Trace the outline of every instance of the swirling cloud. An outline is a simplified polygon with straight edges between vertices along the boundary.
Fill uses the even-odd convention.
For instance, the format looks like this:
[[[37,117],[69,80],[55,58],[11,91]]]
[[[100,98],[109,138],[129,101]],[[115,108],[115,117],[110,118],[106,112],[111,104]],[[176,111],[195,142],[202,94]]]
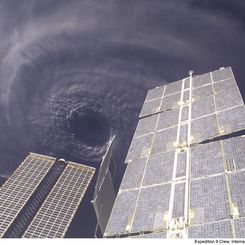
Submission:
[[[0,139],[1,147],[0,152],[2,160],[0,168],[0,172],[7,174],[13,170],[17,164],[29,151],[33,151],[91,164],[97,164],[104,153],[110,138],[116,133],[117,139],[117,153],[118,163],[122,163],[124,158],[137,122],[137,117],[146,93],[148,89],[167,81],[173,81],[186,76],[189,68],[201,73],[226,65],[232,65],[238,70],[242,65],[241,61],[244,50],[243,39],[244,35],[238,23],[229,16],[213,12],[201,5],[193,6],[193,1],[172,0],[168,1],[114,1],[110,0],[100,1],[91,0],[77,1],[37,1],[7,1],[0,2],[0,32],[1,36],[0,49],[0,125],[1,135]],[[242,70],[238,77],[245,76]]]

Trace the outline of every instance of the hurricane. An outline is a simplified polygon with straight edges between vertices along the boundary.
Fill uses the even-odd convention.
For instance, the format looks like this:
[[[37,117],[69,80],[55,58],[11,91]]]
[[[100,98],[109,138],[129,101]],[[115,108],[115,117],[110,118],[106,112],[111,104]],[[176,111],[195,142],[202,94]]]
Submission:
[[[0,50],[0,95],[1,165],[0,170],[3,175],[8,175],[27,154],[31,151],[97,166],[100,162],[112,137],[116,136],[116,154],[118,165],[122,164],[137,124],[138,116],[148,89],[188,76],[188,70],[197,68],[202,73],[226,64],[228,55],[231,62],[235,62],[242,39],[237,37],[240,19],[230,20],[233,15],[218,13],[216,8],[214,12],[200,4],[194,5],[192,1],[167,1],[163,4],[159,1],[153,1],[150,5],[148,1],[75,1],[1,1],[0,6],[1,19],[0,30],[1,35]],[[230,43],[225,42],[223,32],[231,27],[229,35],[233,37],[233,50],[228,50]],[[215,41],[209,38],[205,39],[206,36],[215,36]],[[172,13],[176,13],[175,19]]]
[[[60,33],[52,34],[42,37],[12,51],[5,61],[1,74],[4,74],[7,81],[4,88],[5,105],[3,109],[5,118],[5,131],[8,135],[8,139],[14,139],[10,144],[18,146],[17,151],[22,152],[33,151],[80,161],[87,163],[96,163],[100,161],[105,153],[111,138],[115,135],[117,139],[116,144],[118,149],[125,152],[130,137],[136,124],[140,107],[147,90],[151,86],[149,82],[161,77],[158,71],[158,76],[154,76],[156,67],[148,67],[147,62],[147,51],[122,43],[113,43],[109,41],[100,41],[88,34],[81,33],[79,30],[71,32],[64,30]],[[123,156],[118,152],[119,159]]]

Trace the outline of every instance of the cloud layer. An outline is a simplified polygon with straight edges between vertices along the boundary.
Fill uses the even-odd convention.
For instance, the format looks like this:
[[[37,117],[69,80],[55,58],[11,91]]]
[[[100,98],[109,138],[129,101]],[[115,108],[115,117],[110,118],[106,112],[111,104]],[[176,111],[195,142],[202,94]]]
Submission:
[[[245,71],[243,71],[244,43],[243,15],[241,10],[244,6],[241,0],[231,5],[226,1],[188,1],[176,0],[162,1],[158,0],[144,1],[85,0],[81,1],[37,1],[12,1],[6,0],[0,2],[0,102],[1,158],[0,173],[7,174],[12,171],[20,160],[30,151],[34,151],[55,156],[61,156],[69,159],[92,164],[99,161],[104,153],[109,139],[115,133],[118,137],[117,148],[118,162],[122,162],[137,122],[137,116],[148,89],[162,83],[177,80],[187,76],[188,70],[193,69],[197,74],[216,69],[221,66],[232,65],[239,82],[245,77]],[[75,125],[76,130],[71,129],[71,118],[79,118],[76,122],[91,131],[91,135],[76,135],[79,125]],[[104,136],[102,141],[91,143],[91,137],[97,138],[95,134]],[[241,91],[245,92],[241,84]]]

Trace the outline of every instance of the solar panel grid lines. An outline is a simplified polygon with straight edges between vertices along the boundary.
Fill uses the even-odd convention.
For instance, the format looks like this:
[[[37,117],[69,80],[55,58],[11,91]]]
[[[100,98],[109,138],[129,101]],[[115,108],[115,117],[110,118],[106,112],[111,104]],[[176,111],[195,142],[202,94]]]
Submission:
[[[69,161],[67,161],[69,166],[69,167],[82,170],[82,171],[86,170],[92,174],[94,173],[95,169],[94,167],[91,167],[87,165],[77,163]]]
[[[200,115],[196,118],[191,120],[194,120],[204,118],[201,120],[207,120],[208,118],[207,116],[215,115],[215,112],[210,112],[212,113],[204,115]],[[211,138],[214,136],[219,135],[218,128],[216,128],[214,132],[211,132],[210,130],[211,135],[208,137]],[[162,112],[160,114],[160,118],[165,118],[167,115],[168,114],[164,115],[164,113],[169,113],[171,116],[171,109],[170,111]],[[137,135],[133,137],[138,137],[147,136],[148,134],[146,131],[145,134],[141,135]],[[166,127],[166,129],[167,129],[173,127],[172,124],[168,124],[170,125]],[[165,128],[164,126],[164,129],[161,128],[157,130],[160,132],[162,130],[164,130]],[[202,141],[205,138],[201,138],[196,142]],[[204,103],[204,105],[210,104],[208,103]],[[182,107],[186,110],[187,107]],[[152,120],[151,117],[147,120]],[[143,122],[144,121],[140,121],[141,125]],[[137,132],[138,130],[140,128],[137,128]],[[200,111],[199,108],[198,111]],[[208,108],[207,105],[206,107]],[[234,108],[236,107],[235,105]],[[232,108],[227,108],[230,109]],[[146,125],[145,126],[147,129]],[[210,98],[212,98],[211,96]],[[227,110],[226,108],[225,110]],[[195,106],[195,103],[194,104]],[[186,112],[185,113],[186,115]]]
[[[130,238],[144,238],[142,239],[148,238],[146,239],[153,238],[166,238],[166,231],[161,231],[157,232],[147,233],[145,235],[145,233],[138,235],[133,236]]]
[[[180,100],[181,93],[179,90],[179,92],[171,94],[167,95],[169,96],[165,96],[162,98],[162,102],[160,107],[160,111],[163,112],[167,110],[170,110],[178,107],[178,103]]]
[[[218,134],[218,125],[217,116],[213,116],[211,122],[206,121],[209,120],[211,120],[211,117],[202,117],[202,119],[197,120],[199,121],[194,122],[194,132],[192,132],[193,136],[196,138],[195,141],[197,143],[205,139],[206,138],[211,138],[216,135]],[[207,93],[205,95],[205,98],[208,94],[209,95],[212,93],[214,93],[212,81],[212,73],[209,73],[211,85],[209,84],[208,86],[209,90],[208,90],[204,87],[201,92]],[[213,125],[212,131],[208,130],[207,132],[207,130],[203,133],[204,132],[200,132],[200,135],[195,135],[199,130],[200,124],[202,120],[203,122],[201,129],[205,127],[205,125]],[[210,97],[214,103],[213,113],[215,113],[216,115],[217,110],[215,102],[215,98],[211,97]],[[207,109],[207,105],[205,102],[204,105]],[[195,105],[196,105],[194,101],[194,108],[195,110]],[[196,113],[195,114],[196,109],[195,111],[194,109],[194,117]],[[212,110],[208,112],[211,112],[211,113],[208,114],[212,114],[212,111]],[[200,119],[200,114],[199,117]]]
[[[212,72],[213,76],[213,82],[215,82],[220,81],[225,79],[234,77],[231,67],[227,67],[225,68],[216,70]]]
[[[162,85],[164,86],[160,86],[149,90],[146,96],[145,101],[146,102],[157,99],[162,98],[163,94],[164,90],[165,92],[166,86],[167,85]]]
[[[143,230],[146,231],[152,231],[166,228],[166,219],[163,218],[168,209],[168,205],[170,193],[170,184],[164,184],[162,185],[154,186],[141,189],[139,193],[139,199],[134,220],[133,220],[131,232],[135,233]]]
[[[142,178],[140,182],[138,195],[137,196],[135,207],[132,214],[131,219],[131,224],[129,226],[128,230],[130,233],[133,227],[135,217],[140,196],[140,192],[142,187],[145,174],[147,165],[149,159],[147,156],[147,159],[143,172]],[[156,128],[158,124],[159,116],[158,114],[156,121],[157,119],[154,132],[153,139],[151,144],[151,148],[149,149],[152,149],[152,145],[154,141],[156,133],[155,132],[156,132]],[[166,90],[166,86],[165,85],[163,92],[160,106],[160,108],[163,102],[163,98]]]
[[[171,188],[170,199],[168,203],[169,208],[164,215],[165,220],[172,221],[184,212],[185,227],[183,227],[184,236],[205,234],[210,238],[216,236],[223,230],[227,231],[228,237],[235,237],[239,232],[236,222],[237,209],[241,219],[243,214],[243,203],[237,201],[241,196],[234,196],[234,190],[238,192],[234,186],[234,180],[229,176],[237,176],[244,171],[245,167],[243,153],[238,146],[244,145],[237,135],[245,129],[245,115],[244,104],[237,86],[231,67],[197,76],[191,76],[182,80],[181,87],[179,81],[166,86],[165,94],[154,89],[154,93],[159,96],[146,99],[145,102],[153,101],[159,103],[161,93],[162,105],[157,113],[147,115],[147,122],[152,125],[148,132],[142,129],[137,129],[130,147],[129,153],[139,151],[140,154],[129,154],[131,161],[127,161],[128,165],[124,176],[120,193],[124,193],[138,190],[137,199],[132,205],[138,216],[130,224],[132,228],[139,217],[138,208],[144,209],[143,199],[138,200],[143,190],[160,187],[165,184],[170,184]],[[198,224],[193,223],[192,211],[194,199],[193,183],[200,183],[194,188],[206,190],[201,192],[210,196],[200,202],[200,211],[196,210],[196,214],[204,214],[205,222]],[[120,234],[127,236],[137,237],[136,230],[125,230],[126,224]],[[143,185],[135,184],[127,186],[132,175],[138,180],[143,180]],[[151,224],[151,218],[142,213],[145,220],[139,223]],[[142,225],[142,231],[150,234],[156,232]],[[141,117],[138,127],[142,125],[147,128],[145,117]],[[159,214],[163,219],[163,213],[155,214],[153,210],[148,212],[150,216],[156,215],[156,224]],[[139,164],[137,168],[136,159],[147,159]],[[174,208],[171,216],[171,203],[172,199]],[[172,160],[165,156],[174,154]],[[168,226],[167,238],[172,228]],[[212,196],[212,191],[221,197]],[[111,215],[116,221],[116,212]],[[245,176],[240,182],[245,184]],[[157,123],[152,117],[159,118]],[[210,214],[217,220],[212,221]],[[215,189],[216,181],[219,188]],[[145,141],[148,136],[150,142]],[[185,199],[183,205],[183,194]],[[231,191],[233,196],[229,196]]]
[[[147,156],[147,154],[149,154],[153,140],[154,133],[151,133],[149,134],[135,138],[131,141],[130,147],[128,153],[126,157],[125,163],[127,163],[131,162],[135,158]]]
[[[43,204],[26,231],[23,237],[63,237],[77,209],[89,183],[94,173],[94,169],[90,167],[73,163],[68,163],[68,164],[65,170],[62,174]],[[84,168],[80,167],[84,166]]]
[[[239,238],[244,238],[245,230],[245,218],[241,218],[234,220],[234,221],[236,229],[236,237]]]
[[[180,111],[180,108],[177,108],[163,112],[159,114],[159,119],[158,123],[157,128],[158,131],[170,128],[176,126],[178,123],[178,119]],[[151,120],[154,120],[154,118],[152,115]],[[168,120],[165,119],[167,118]]]
[[[225,157],[228,166],[228,170],[231,171],[243,169],[245,168],[245,161],[244,163],[245,156],[245,152],[244,152],[242,147],[236,147],[239,145],[241,146],[245,144],[245,137],[234,137],[236,138],[231,138],[227,140],[223,141]]]
[[[187,120],[188,120],[189,106],[187,105],[186,107],[186,105],[182,107],[182,111],[181,114],[182,112],[181,117],[181,123],[183,123]]]
[[[149,186],[154,184],[167,183],[171,182],[172,180],[173,165],[172,163],[174,159],[174,155],[175,155],[173,151],[168,152],[156,154],[152,155],[149,157],[144,177],[142,189],[145,186]]]
[[[215,174],[223,173],[224,171],[224,165],[221,150],[221,143],[222,142],[219,141],[215,142],[211,142],[207,144],[199,144],[195,146],[191,147],[191,153],[190,151],[191,161],[191,170],[192,168],[191,176],[192,178],[196,178],[205,176],[209,176]]]
[[[57,197],[58,192],[55,192],[54,198],[49,201],[49,195],[46,200],[46,201],[42,206],[40,210],[36,216],[40,213],[42,217],[36,219],[39,221],[36,225],[35,229],[33,229],[34,237],[35,235],[35,231],[38,231],[38,237],[42,237],[42,233],[43,231],[46,232],[45,236],[48,236],[49,231],[50,232],[53,225],[54,225],[58,215],[59,211],[57,212],[55,208],[58,205],[52,206],[52,202],[53,203],[55,197]],[[42,222],[46,224],[40,230],[40,226],[39,226]],[[49,215],[47,220],[44,219],[45,215]],[[28,228],[25,234],[24,233],[24,238],[28,233]],[[64,194],[63,192],[59,198],[61,198]],[[44,207],[45,204],[48,204],[48,207]],[[34,216],[33,223],[35,223],[35,218]],[[55,214],[55,218],[51,216],[54,214]],[[51,211],[50,212],[49,208],[52,207]],[[29,227],[31,227],[32,225],[32,223],[31,223]],[[47,222],[52,221],[49,223]],[[56,187],[58,187],[57,184]],[[47,230],[48,230],[48,234],[47,231]],[[47,228],[49,229],[45,229]],[[52,194],[52,191],[51,192]]]
[[[216,101],[217,111],[221,111],[225,109],[228,109],[234,106],[239,105],[243,105],[243,100],[242,98],[239,90],[238,87],[234,87],[234,88],[223,91],[214,95]]]
[[[238,87],[237,86],[235,78],[228,78],[226,79],[215,82],[213,82],[214,87],[214,91],[216,95],[217,94],[230,89]]]
[[[62,224],[65,222],[69,222],[68,223],[67,229],[68,227],[70,222],[69,221],[70,217],[70,213],[72,212],[70,208],[73,206],[71,205],[68,206],[67,204],[68,204],[66,201],[65,206],[67,205],[68,207],[65,212],[65,210],[64,209],[64,213],[62,211],[63,211],[61,208],[60,213],[61,215],[63,213],[63,215],[64,215],[62,219],[61,220],[57,219],[58,222],[59,220],[60,224],[57,229],[62,228],[66,229],[66,226]],[[64,231],[61,236],[62,238],[65,234],[65,231]],[[77,200],[74,197],[72,200],[73,202]],[[78,191],[74,193],[76,195]],[[72,194],[73,189],[71,192]],[[75,207],[78,208],[78,206]],[[53,237],[55,235],[54,233]],[[52,230],[52,227],[51,228]],[[57,233],[58,235],[58,232]]]
[[[186,181],[184,182],[177,182],[177,184],[175,186],[174,198],[173,209],[172,218],[177,218],[184,217],[185,207],[185,195],[186,191],[185,189],[186,185]]]
[[[20,211],[17,216],[3,236],[5,238],[14,238],[21,237],[39,209],[56,182],[66,165],[67,164],[57,161],[56,160],[48,172],[42,180],[31,196]]]
[[[190,225],[190,228],[195,227],[206,225],[219,224],[220,223],[227,222],[231,222],[232,220],[232,218],[228,217],[230,218],[225,218],[221,220],[213,221],[209,221],[205,223],[200,224],[196,224],[194,223]]]
[[[53,208],[52,206],[53,201],[54,201],[55,197],[57,197],[58,192],[54,192],[55,194],[53,200],[51,199],[50,202],[47,196],[46,203],[44,203],[39,212],[41,215],[42,213],[42,218],[38,218],[39,222],[36,226],[36,230],[39,232],[38,236],[41,237],[42,237],[42,231],[46,232],[48,231],[47,235],[45,232],[45,237],[49,235],[48,234],[51,230],[52,226],[54,225],[58,215],[60,211],[56,211],[57,209],[57,203]],[[40,229],[40,222],[41,224],[43,220],[45,223],[45,227],[44,225],[43,229]],[[43,219],[47,213],[47,215],[49,215],[47,220]],[[62,197],[64,194],[64,192],[63,192],[59,198],[63,198]],[[46,204],[48,204],[47,208],[43,206]],[[59,182],[56,185],[57,189],[58,188]],[[53,216],[51,215],[55,214],[55,217],[51,217]],[[28,235],[28,228],[26,232]],[[50,212],[50,208],[51,206],[52,208]],[[35,218],[33,220],[35,223]],[[53,221],[49,223],[48,222],[50,221]],[[49,229],[45,229],[46,227]],[[32,225],[31,223],[30,227]],[[53,218],[53,220],[51,219]],[[35,230],[33,231],[35,232]],[[35,237],[35,233],[34,234]]]
[[[221,143],[221,150],[224,166],[225,180],[227,195],[228,200],[229,204],[230,212],[231,216],[233,212],[232,206],[233,208],[232,201],[231,190],[230,186],[230,182],[227,174],[228,168],[227,163],[225,159],[224,152],[224,146],[222,140]],[[232,235],[234,239],[236,235],[234,223],[232,221]],[[214,91],[213,78],[212,72],[211,74],[211,78],[213,91]],[[217,111],[216,99],[214,97],[215,110]],[[217,114],[216,116],[217,118],[217,122],[218,128],[220,128]]]
[[[0,232],[1,236],[8,237],[14,235],[21,236],[20,231],[21,233],[24,225],[29,225],[26,222],[27,215],[31,214],[29,208],[33,208],[37,200],[34,198],[41,197],[33,194],[43,195],[44,189],[37,190],[40,185],[40,189],[48,186],[45,184],[57,186],[61,191],[59,198],[62,198],[67,188],[63,188],[63,186],[56,183],[51,183],[49,178],[44,178],[47,176],[52,176],[59,173],[53,168],[54,172],[49,171],[52,167],[57,165],[53,165],[59,162],[55,158],[33,153],[30,153],[9,179],[5,182],[4,186],[0,190],[1,197],[0,202],[1,217],[0,222]],[[55,215],[61,214],[62,216],[52,220],[52,222],[56,221],[57,224],[52,223],[47,225],[42,218],[39,219],[40,225],[37,230],[40,232],[44,229],[47,234],[60,237],[65,235],[60,230],[61,228],[66,231],[68,227],[65,225],[69,225],[79,205],[91,179],[95,171],[94,168],[71,162],[67,162],[73,174],[69,174],[69,180],[64,183],[71,186],[70,187],[65,194],[69,200],[62,200],[59,202],[55,202],[59,205],[53,205],[54,203],[50,203],[50,207],[55,208]],[[51,229],[55,229],[59,229],[56,233]],[[64,207],[70,207],[70,210],[65,209]],[[34,221],[32,217],[28,222]],[[78,184],[77,179],[81,179]],[[43,179],[48,182],[42,182]]]
[[[32,152],[30,152],[28,156],[32,157],[38,160],[45,160],[48,164],[48,162],[52,161],[52,162],[56,160],[56,158],[49,156],[44,155]]]
[[[175,84],[180,82],[181,80],[179,81],[177,81],[169,83],[166,85],[159,86],[149,90],[147,95],[145,101],[146,102],[152,101],[158,99],[162,97],[162,95],[164,88],[165,87],[170,85],[171,86],[176,86]],[[204,86],[211,85],[211,82],[210,73],[206,73],[202,75],[196,75],[193,77],[194,81],[194,89],[203,87]],[[230,69],[230,73],[229,77],[225,77],[225,76],[219,78],[212,82],[215,84],[219,84],[218,83],[233,79],[234,82],[235,80],[234,75]],[[183,79],[187,80],[186,81],[186,83],[184,87],[184,90],[188,90],[189,88],[189,77],[187,77]],[[174,94],[179,93],[180,90],[175,91],[175,90],[170,93],[168,91],[164,96],[166,97]],[[210,77],[209,78],[207,81],[206,77]],[[198,82],[198,78],[200,81],[201,82]],[[220,70],[216,71],[219,72],[219,71]]]
[[[170,83],[169,82],[166,86],[165,93],[165,95],[169,95],[174,93],[179,92],[182,90],[183,90],[183,79],[181,79],[181,80]]]
[[[225,180],[227,192],[228,197],[227,197],[229,201],[229,206],[232,207],[233,204],[230,196],[230,186],[229,181],[227,177],[227,170],[228,172],[227,166],[223,167],[226,168],[225,175]],[[224,166],[226,163],[226,159],[224,157],[224,152],[223,147],[222,145],[222,150],[218,151],[222,153],[223,160]],[[234,225],[232,225],[232,233],[233,235],[231,236],[235,237],[235,232]],[[218,119],[216,116],[217,124],[219,127],[220,128]],[[216,108],[215,112],[217,116],[218,113],[218,110]],[[232,213],[232,209],[231,207],[230,210],[231,215]],[[223,142],[224,141],[220,141],[221,146]],[[227,109],[230,110],[230,108]],[[208,143],[211,144],[213,143]],[[237,107],[236,105],[235,107]],[[203,178],[205,178],[204,176]],[[212,74],[211,75],[212,77]]]
[[[141,157],[133,159],[130,163],[127,164],[127,169],[126,167],[125,173],[122,180],[119,191],[126,190],[135,189],[133,188],[138,188],[141,182],[141,180],[145,167],[145,166],[147,159],[146,157]]]
[[[142,118],[148,116],[153,115],[161,111],[160,110],[161,96],[160,98],[148,101],[147,101],[144,103],[140,113],[139,118]]]
[[[199,118],[203,116],[213,114],[215,112],[214,103],[214,95],[210,95],[203,99],[197,100],[194,102],[192,107],[193,111],[192,115],[192,119]]]
[[[245,182],[245,172],[244,170],[241,170],[237,171],[233,171],[227,174],[230,182],[231,195],[233,203],[233,208],[235,208],[235,214],[233,211],[233,216],[235,216],[235,218],[244,218],[245,216],[245,199],[244,201],[245,190],[244,186]]]
[[[26,162],[26,158],[18,167],[8,179],[8,181],[6,181],[0,189],[1,190],[0,192],[0,196],[2,195],[3,191],[3,190],[7,189],[8,185],[16,181],[16,179],[15,178],[11,178],[11,177],[15,177],[15,176],[20,174],[23,173],[24,173],[24,169],[29,165],[32,163],[28,162],[30,163]]]
[[[227,97],[226,95],[230,96],[230,91],[232,90],[225,91],[225,94],[221,95],[219,93],[215,92],[215,89],[213,89],[213,93],[216,100],[218,99],[216,98],[220,98],[225,101],[219,104],[223,107],[221,107],[217,108],[217,104],[216,107],[216,111],[215,109],[216,114],[219,113],[219,120],[221,123],[221,126],[223,126],[224,122],[227,121],[227,117],[232,118],[230,115],[223,118],[224,116],[222,115],[227,115],[226,114],[222,112],[225,111],[229,112],[232,108],[235,108],[242,104],[243,104],[242,98],[239,91],[236,86],[232,88],[238,96],[233,96],[230,98],[236,98],[234,99],[225,98]],[[242,127],[240,126],[236,125],[236,124],[235,120],[231,121],[234,130],[239,130]],[[212,86],[216,86],[214,85],[222,82],[220,81],[214,83],[212,79]],[[235,79],[231,81],[236,85]],[[231,78],[222,80],[223,81],[227,81]],[[208,103],[205,104],[203,101],[205,107]],[[210,113],[209,115],[213,114],[214,113]],[[245,124],[244,126],[241,126],[245,128]],[[237,129],[234,128],[237,127]],[[194,104],[195,106],[195,101]],[[229,105],[228,107],[226,106]],[[222,118],[222,121],[220,121],[221,120]],[[227,103],[228,101],[228,105]],[[230,106],[229,104],[230,102]],[[225,104],[225,108],[224,106]]]
[[[211,83],[210,73],[204,73],[206,74],[192,76],[193,84],[193,86],[194,88],[204,86]]]
[[[192,89],[192,93],[194,98],[196,101],[206,99],[206,97],[211,96],[213,93],[212,84],[208,84],[206,85]]]
[[[237,132],[237,131],[245,129],[245,114],[244,105],[240,106],[237,106],[233,108],[229,108],[228,110],[218,113],[218,118],[222,133],[225,134],[229,134],[233,132]]]
[[[142,185],[142,183],[143,177],[141,181],[141,187]],[[127,164],[130,165],[132,163],[130,162]],[[142,171],[145,171],[145,167],[144,170]],[[138,194],[138,196],[137,199],[139,196]],[[127,189],[126,191],[128,191]],[[133,217],[132,220],[133,221]],[[154,129],[154,131],[155,131],[155,130]],[[152,147],[152,146],[151,145],[151,147]],[[144,174],[143,173],[143,175],[144,175]],[[142,187],[142,188],[143,188],[144,187]],[[134,222],[132,222],[132,223],[133,223]]]
[[[135,208],[137,198],[138,196],[139,190],[138,188],[136,189],[121,191],[119,191],[111,212],[110,218],[107,224],[106,229],[104,235],[104,237],[116,236],[120,235],[127,234],[126,228],[130,228],[128,226],[132,224],[132,214]]]
[[[171,180],[169,181],[158,183],[151,184],[142,186],[142,189],[150,188],[152,187],[163,186],[168,184],[172,184],[172,181]],[[178,179],[178,181],[175,182],[178,184],[185,183],[185,179],[179,178],[176,178],[176,180]]]
[[[156,132],[152,147],[151,154],[163,153],[166,152],[173,151],[175,148],[176,140],[176,136],[178,127],[176,126],[163,130],[159,131]]]
[[[138,122],[137,128],[135,132],[135,135],[133,136],[137,137],[149,134],[154,132],[155,128],[156,120],[158,116],[159,115],[154,115],[150,117],[146,117],[142,119]]]
[[[176,108],[178,108],[178,103],[180,99],[180,89],[176,92],[175,93],[172,89],[177,86],[178,87],[182,81],[182,80],[175,82],[173,82],[163,86],[157,87],[151,90],[149,90],[142,108],[139,118],[142,118],[146,116],[150,116],[159,113]],[[184,94],[184,100],[189,97],[188,94],[189,89],[189,85],[183,88]],[[160,88],[164,91],[164,88],[168,90],[168,93],[163,95],[163,91],[158,92],[159,87]],[[189,77],[184,80],[188,81]],[[154,94],[155,92],[155,96],[150,95],[150,94]],[[162,104],[161,101],[163,98],[163,102]],[[162,105],[163,106],[160,106],[160,102]]]
[[[229,201],[228,199],[226,185],[225,174],[216,176],[212,177],[210,176],[200,179],[193,179],[191,182],[190,210],[192,210],[192,213],[190,221],[190,225],[199,224],[203,224],[211,222],[216,222],[222,220],[231,218],[230,213]]]
[[[192,122],[197,120],[200,119],[210,116],[218,114],[222,112],[226,112],[232,109],[238,108],[244,106],[242,105],[236,105],[234,106],[233,106],[229,108],[222,110],[217,110],[209,114],[207,114],[200,116],[196,118],[192,118]]]
[[[209,111],[207,111],[206,115],[201,115],[203,114],[197,115],[197,118],[194,119],[198,119],[205,118],[205,116],[214,115],[215,113],[212,108],[209,114]],[[163,118],[165,118],[167,115],[168,114],[164,115],[164,113],[169,113],[171,115],[172,111],[171,110],[169,111],[170,110],[166,111],[160,112],[160,116]],[[209,106],[211,106],[210,104],[203,101],[204,108],[206,108],[210,111]],[[219,135],[218,129],[213,132],[210,137],[214,136]],[[136,135],[133,137],[140,137],[148,134],[146,131],[145,134],[141,135]],[[170,123],[169,126],[163,128],[169,128],[173,127],[173,124]],[[205,84],[198,87],[196,88],[200,88],[206,86],[207,86],[207,84]],[[197,110],[195,110],[199,112],[204,110],[200,110],[200,108],[197,108]],[[210,88],[212,84],[210,82],[209,86]],[[167,97],[173,94],[169,94],[169,95],[163,97]],[[160,133],[160,130],[164,130],[161,128],[157,130],[159,130]],[[212,99],[213,95],[210,97],[208,98]],[[184,89],[185,92],[189,91],[185,89]],[[151,117],[147,120],[152,120]],[[138,122],[144,125],[143,122]],[[199,141],[203,140],[202,137]],[[227,109],[231,109],[233,107],[231,107]],[[137,126],[137,132],[139,128]],[[185,107],[185,111],[186,109],[188,107]],[[192,104],[195,105],[195,102]],[[236,106],[237,105],[233,106],[236,107]],[[146,125],[145,127],[147,128]],[[219,80],[218,82],[220,82]],[[226,108],[225,110],[227,110]],[[149,125],[151,125],[150,123]],[[185,113],[186,115],[186,112]]]
[[[188,230],[188,237],[191,238],[231,238],[232,236],[232,232],[231,223],[234,222],[230,219],[226,219],[228,220],[224,220],[215,222],[206,223],[204,224],[191,226]]]
[[[1,218],[0,223],[1,231],[0,236],[2,237],[6,231],[27,201],[32,194],[34,190],[43,178],[45,174],[51,166],[50,164],[46,164],[40,165],[38,161],[36,161],[32,158],[26,158],[23,162],[20,167],[11,175],[15,177],[8,179],[5,184],[3,189],[0,189],[0,194],[1,192],[5,193],[1,195],[2,200],[1,201],[0,206],[4,207],[0,216]],[[26,173],[23,177],[27,176],[27,178],[22,178],[22,176],[18,176],[18,172],[22,171]],[[12,187],[13,183],[17,185],[13,189]],[[45,170],[40,174],[39,170]],[[19,189],[15,192],[16,187]],[[7,192],[8,188],[11,192]],[[29,181],[29,184],[26,182]],[[6,197],[3,195],[7,195]]]

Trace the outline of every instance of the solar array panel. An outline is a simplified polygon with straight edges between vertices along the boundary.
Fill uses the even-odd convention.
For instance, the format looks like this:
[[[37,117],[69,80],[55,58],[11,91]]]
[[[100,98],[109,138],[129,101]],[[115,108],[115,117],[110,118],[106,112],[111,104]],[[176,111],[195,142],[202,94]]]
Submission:
[[[230,67],[201,75],[194,76],[190,74],[188,78],[152,89],[148,93],[140,114],[140,118],[125,161],[127,166],[112,212],[104,236],[109,237],[173,237],[207,238],[222,237],[227,238],[244,237],[245,223],[245,203],[244,199],[245,191],[245,167],[244,163],[245,147],[245,139],[242,135],[245,125],[245,113],[243,100]],[[238,135],[233,135],[236,131]]]
[[[3,185],[0,190],[0,236],[2,237],[16,217],[21,210],[24,205],[28,200],[31,196],[33,192],[39,184],[46,174],[54,162],[54,160],[50,158],[45,158],[41,156],[34,154],[30,154],[22,163],[8,180]]]
[[[231,221],[222,221],[220,222],[212,223],[200,225],[198,226],[194,226],[190,228],[189,229],[188,233],[190,238],[231,238],[232,236],[232,228]]]
[[[0,189],[0,236],[3,237],[55,237],[59,238],[63,237],[77,209],[88,186],[95,171],[95,169],[87,166],[61,160],[33,153],[30,153],[9,179],[5,183]]]
[[[104,233],[110,214],[116,195],[114,190],[113,183],[110,171],[110,167],[112,164],[114,160],[112,156],[113,156],[113,152],[115,144],[115,137],[114,135],[109,144],[109,146],[106,153],[103,158],[102,162],[100,166],[97,179],[92,203],[96,214],[98,224],[102,233]]]
[[[34,217],[37,212],[41,206],[51,190],[60,176],[67,164],[62,161],[55,161],[52,165],[48,172],[34,191],[29,199],[22,208],[21,210],[13,222],[5,233],[3,237],[6,238],[15,238],[22,237],[22,236]]]
[[[28,238],[59,238],[64,237],[65,233],[68,228],[73,217],[82,199],[94,173],[94,169],[81,165],[69,162],[66,168],[55,185],[45,201],[29,226],[26,231],[23,237]]]
[[[142,234],[133,236],[132,238],[145,238],[143,239],[148,238],[166,238],[166,232],[155,232],[157,233]]]

